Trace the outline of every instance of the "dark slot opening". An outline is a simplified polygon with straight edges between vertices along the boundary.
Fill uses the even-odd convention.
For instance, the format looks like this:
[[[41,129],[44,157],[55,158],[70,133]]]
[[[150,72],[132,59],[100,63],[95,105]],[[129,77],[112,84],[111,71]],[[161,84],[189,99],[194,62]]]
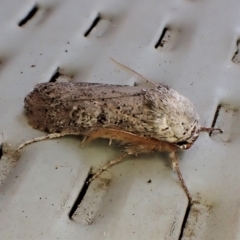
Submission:
[[[231,60],[234,62],[234,60],[237,54],[238,56],[239,52],[239,48],[240,40],[238,40],[236,44],[237,49],[234,54]]]
[[[234,54],[231,60],[234,62],[234,60],[237,54],[238,54],[238,49]]]
[[[192,205],[190,202],[189,202],[187,207],[185,215],[183,221],[181,228],[181,231],[179,236],[179,240],[181,240],[183,236],[184,230],[186,226],[187,221],[189,216]]]
[[[0,148],[0,160],[2,158],[3,154],[3,148],[1,143]]]
[[[50,82],[56,82],[59,77],[61,74],[59,70],[59,66],[54,73],[49,81]]]
[[[96,18],[94,20],[92,24],[89,29],[85,32],[84,36],[87,37],[95,26],[96,26],[101,19],[101,17],[99,13]]]
[[[27,23],[32,17],[33,19],[33,17],[36,13],[38,11],[38,7],[36,3],[31,10],[29,12],[18,24],[19,27],[20,25],[20,27]]]
[[[168,29],[168,28],[165,27],[163,30],[161,35],[158,41],[155,46],[156,50],[158,47],[163,47],[164,45],[163,41],[162,41]]]
[[[76,210],[83,199],[89,187],[89,184],[91,183],[88,182],[91,178],[93,175],[91,172],[91,169],[90,171],[81,190],[78,197],[77,198],[69,214],[69,218],[71,219]]]
[[[220,110],[222,107],[221,103],[219,106],[218,104],[218,106],[215,113],[211,127],[214,128],[217,121],[217,119],[219,115]],[[210,137],[212,135],[212,131],[210,131],[209,134]]]

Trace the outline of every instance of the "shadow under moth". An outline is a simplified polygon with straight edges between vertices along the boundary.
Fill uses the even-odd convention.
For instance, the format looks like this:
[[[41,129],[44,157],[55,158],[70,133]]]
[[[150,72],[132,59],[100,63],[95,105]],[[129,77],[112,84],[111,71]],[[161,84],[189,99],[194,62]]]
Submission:
[[[219,129],[201,127],[199,120],[199,116],[194,108],[192,102],[168,86],[159,83],[155,83],[139,74],[127,67],[113,60],[118,66],[143,81],[150,86],[137,86],[115,85],[95,83],[49,82],[36,85],[33,91],[26,96],[25,101],[25,108],[30,124],[33,128],[50,133],[47,135],[26,141],[19,146],[18,150],[29,144],[43,140],[57,138],[69,135],[83,135],[86,144],[97,138],[105,138],[118,141],[124,145],[123,155],[109,162],[96,172],[90,181],[91,181],[111,166],[121,161],[129,155],[135,155],[157,151],[165,151],[170,153],[170,158],[173,169],[177,174],[180,182],[191,204],[192,198],[185,183],[179,168],[177,153],[179,149],[189,149],[202,131],[208,132]]]

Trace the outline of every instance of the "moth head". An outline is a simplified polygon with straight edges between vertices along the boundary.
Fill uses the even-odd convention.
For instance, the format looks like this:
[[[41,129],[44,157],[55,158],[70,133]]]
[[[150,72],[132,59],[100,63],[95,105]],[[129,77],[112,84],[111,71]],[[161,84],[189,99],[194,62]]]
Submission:
[[[194,124],[192,128],[192,129],[189,130],[189,135],[191,136],[186,139],[180,141],[175,144],[181,149],[185,149],[185,150],[190,148],[196,140],[198,138],[200,130],[200,125],[198,124]]]
[[[192,145],[194,143],[189,143],[186,141],[182,141],[177,143],[176,144],[178,148],[179,146],[179,148],[184,150],[189,149]]]

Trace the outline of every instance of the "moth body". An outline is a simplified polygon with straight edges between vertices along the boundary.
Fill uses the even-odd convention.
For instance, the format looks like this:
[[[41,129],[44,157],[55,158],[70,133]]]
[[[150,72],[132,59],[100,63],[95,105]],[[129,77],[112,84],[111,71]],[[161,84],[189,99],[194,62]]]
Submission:
[[[108,84],[88,83],[75,83],[52,82],[37,84],[34,89],[25,99],[25,107],[30,125],[37,129],[51,133],[71,133],[84,135],[88,136],[92,132],[101,129],[111,129],[122,130],[140,136],[174,144],[183,149],[189,148],[198,137],[201,127],[199,123],[199,117],[191,101],[186,98],[167,86],[160,84],[146,88],[139,86],[113,85]]]

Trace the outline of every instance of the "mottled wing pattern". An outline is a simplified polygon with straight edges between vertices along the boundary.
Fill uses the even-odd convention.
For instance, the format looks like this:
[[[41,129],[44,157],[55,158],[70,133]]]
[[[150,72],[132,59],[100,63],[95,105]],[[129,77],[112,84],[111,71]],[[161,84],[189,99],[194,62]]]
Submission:
[[[126,85],[113,85],[109,84],[89,83],[65,83],[58,82],[54,83],[44,83],[36,85],[34,91],[35,91],[42,95],[42,97],[48,99],[52,98],[57,99],[60,101],[65,101],[92,100],[114,98],[120,98],[126,96],[133,96],[138,94],[142,92],[142,87],[133,87]]]
[[[43,83],[37,85],[33,91],[25,99],[25,106],[29,120],[30,125],[40,130],[50,132],[66,132],[66,131],[83,134],[98,128],[106,127],[120,129],[124,129],[136,133],[143,132],[147,114],[145,113],[148,109],[144,102],[145,91],[139,87],[135,87],[115,85],[80,83]]]

